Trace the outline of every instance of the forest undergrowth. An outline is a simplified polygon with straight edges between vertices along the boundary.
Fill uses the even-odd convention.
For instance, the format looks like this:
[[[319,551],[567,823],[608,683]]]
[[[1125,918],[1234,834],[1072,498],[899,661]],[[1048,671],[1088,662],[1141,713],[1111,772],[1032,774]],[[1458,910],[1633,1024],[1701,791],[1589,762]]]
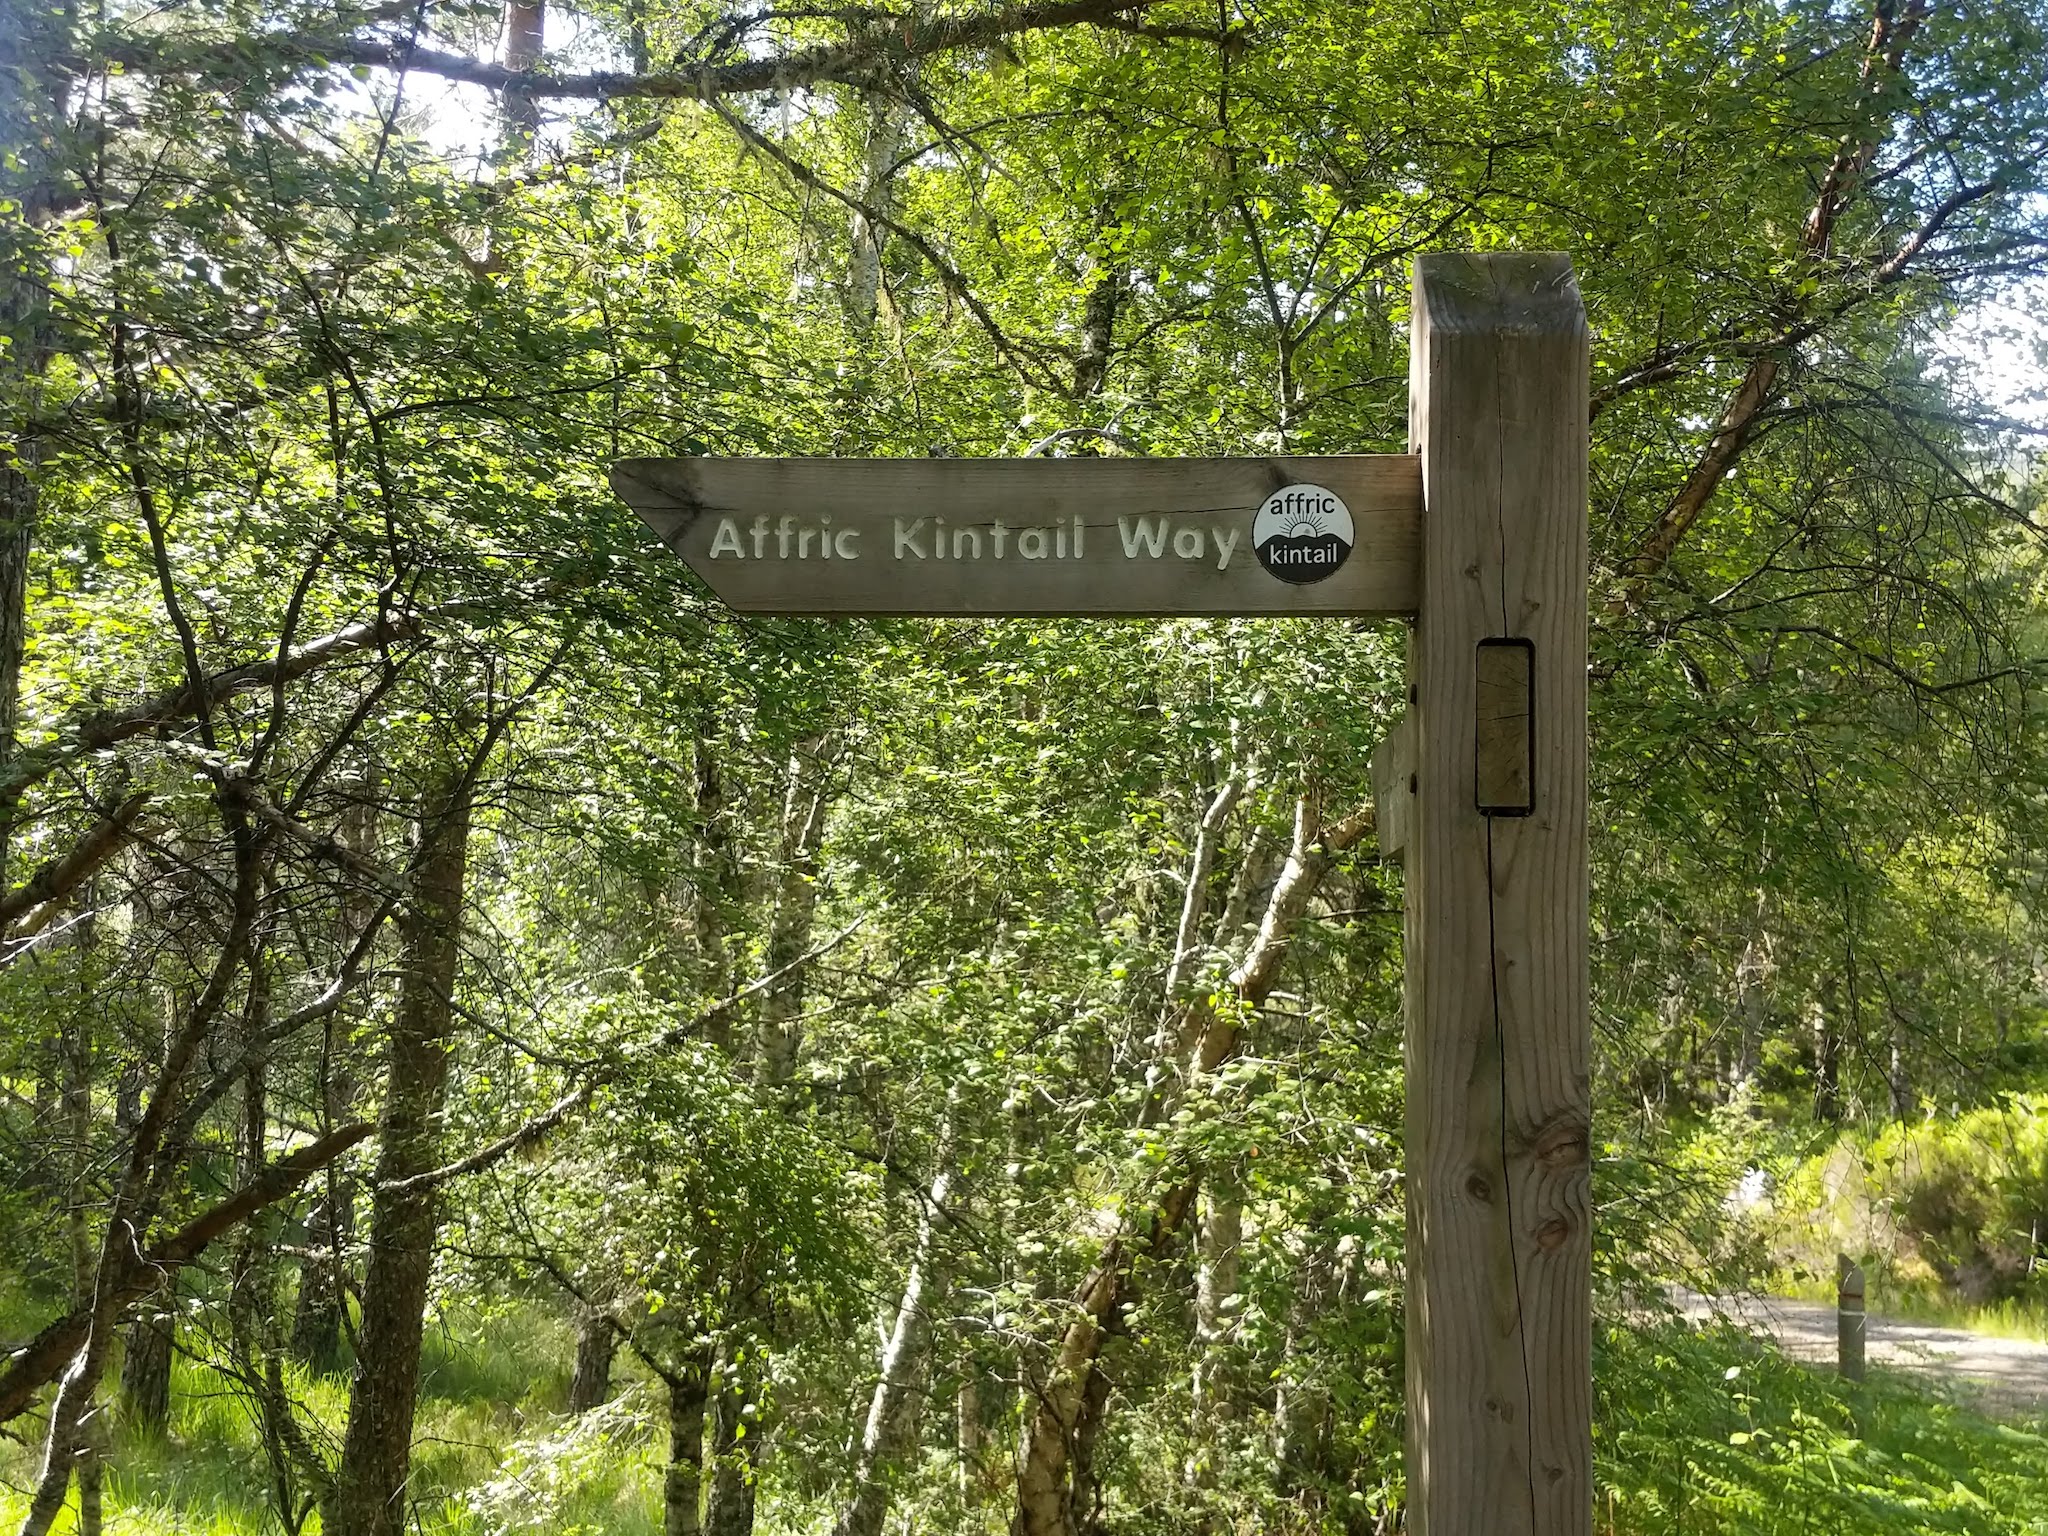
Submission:
[[[1883,1376],[1859,1387],[1793,1362],[1741,1328],[1633,1321],[1596,1332],[1596,1525],[1598,1536],[1673,1536],[1692,1530],[1740,1536],[1884,1536],[1944,1532],[1983,1536],[2037,1536],[2048,1527],[2048,1423],[1988,1416],[1922,1382]],[[596,1412],[568,1415],[563,1326],[543,1309],[525,1304],[438,1318],[429,1332],[415,1466],[416,1531],[429,1536],[660,1536],[665,1442],[659,1395],[647,1373],[621,1368],[618,1395]],[[134,1433],[114,1421],[105,1508],[107,1536],[259,1536],[280,1529],[266,1488],[263,1451],[244,1402],[211,1366],[183,1356],[174,1364],[173,1417],[163,1434]],[[953,1492],[955,1469],[932,1461],[906,1496],[900,1530],[938,1536],[998,1536],[1000,1509],[963,1510]],[[792,1535],[828,1528],[832,1509],[773,1490],[758,1529]],[[314,1420],[338,1437],[347,1397],[342,1378],[298,1375],[291,1387]],[[31,1458],[28,1446],[0,1442],[0,1521],[20,1519]],[[75,1513],[67,1511],[57,1536],[75,1536]],[[1258,1525],[1217,1527],[1251,1536]],[[321,1531],[316,1511],[301,1536]]]

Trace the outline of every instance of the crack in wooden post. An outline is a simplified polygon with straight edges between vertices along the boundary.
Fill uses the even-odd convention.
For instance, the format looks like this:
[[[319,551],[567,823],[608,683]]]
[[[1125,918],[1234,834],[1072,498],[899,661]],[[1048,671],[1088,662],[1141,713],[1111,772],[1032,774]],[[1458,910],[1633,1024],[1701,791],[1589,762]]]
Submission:
[[[1583,1536],[1591,1529],[1589,1083],[1586,824],[1586,324],[1568,262],[1562,256],[1424,256],[1416,267],[1411,423],[1424,481],[1422,580],[1410,654],[1414,780],[1405,829],[1408,1259],[1409,1530],[1417,1536]]]

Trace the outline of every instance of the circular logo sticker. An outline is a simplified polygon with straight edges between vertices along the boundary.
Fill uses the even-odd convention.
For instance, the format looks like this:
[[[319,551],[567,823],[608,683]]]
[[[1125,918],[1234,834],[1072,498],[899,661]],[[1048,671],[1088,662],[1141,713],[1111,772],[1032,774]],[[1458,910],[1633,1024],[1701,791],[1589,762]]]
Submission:
[[[1295,484],[1274,492],[1261,504],[1255,516],[1251,539],[1258,560],[1270,574],[1291,584],[1309,584],[1329,577],[1344,563],[1355,541],[1354,523],[1348,507],[1332,490],[1309,484]]]

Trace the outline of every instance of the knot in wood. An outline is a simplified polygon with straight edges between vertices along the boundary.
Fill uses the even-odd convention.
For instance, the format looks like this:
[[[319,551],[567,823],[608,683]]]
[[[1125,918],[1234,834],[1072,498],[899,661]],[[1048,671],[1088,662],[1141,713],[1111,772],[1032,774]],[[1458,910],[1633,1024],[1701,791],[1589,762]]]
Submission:
[[[1531,1149],[1536,1160],[1546,1169],[1562,1170],[1585,1165],[1589,1160],[1589,1137],[1585,1125],[1574,1116],[1552,1122],[1539,1133]]]

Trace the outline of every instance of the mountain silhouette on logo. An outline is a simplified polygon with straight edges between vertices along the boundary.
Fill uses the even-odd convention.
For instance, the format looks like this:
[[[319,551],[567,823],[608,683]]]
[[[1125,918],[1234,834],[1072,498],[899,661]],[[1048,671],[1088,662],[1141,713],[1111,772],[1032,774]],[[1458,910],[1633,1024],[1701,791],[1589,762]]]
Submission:
[[[1290,584],[1304,585],[1324,580],[1340,569],[1353,546],[1356,525],[1342,498],[1328,488],[1306,483],[1290,483],[1271,492],[1260,505],[1252,522],[1252,548],[1260,564],[1274,577]]]
[[[1330,575],[1342,564],[1351,546],[1335,532],[1295,535],[1275,534],[1256,546],[1256,554],[1269,573],[1285,581],[1301,584],[1316,582]]]

